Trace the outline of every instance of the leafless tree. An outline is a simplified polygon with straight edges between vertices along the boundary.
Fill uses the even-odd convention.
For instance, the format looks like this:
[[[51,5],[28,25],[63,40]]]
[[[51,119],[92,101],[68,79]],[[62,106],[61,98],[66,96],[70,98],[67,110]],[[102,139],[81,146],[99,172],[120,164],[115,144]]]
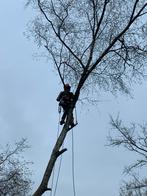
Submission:
[[[75,90],[74,100],[68,113],[68,117],[59,137],[52,152],[49,162],[40,185],[34,194],[34,196],[42,195],[45,191],[50,190],[48,184],[54,165],[57,159],[67,149],[60,150],[67,133],[70,130],[69,125],[71,114],[81,94],[82,96],[87,90],[88,93],[95,92],[100,92],[100,89],[114,93],[120,91],[126,94],[129,94],[131,86],[134,82],[140,81],[145,75],[145,67],[147,59],[147,47],[146,42],[147,36],[147,25],[146,21],[147,7],[147,2],[144,0],[134,0],[130,1],[126,0],[61,0],[27,0],[27,5],[31,5],[36,11],[37,17],[28,25],[30,33],[39,47],[41,46],[45,47],[47,53],[52,59],[60,79],[63,84],[70,83]]]
[[[146,196],[147,194],[147,183],[146,179],[140,180],[139,181],[139,176],[133,175],[132,176],[132,180],[128,182],[124,182],[121,188],[120,189],[120,196]]]
[[[29,179],[30,173],[29,169],[28,169],[26,164],[29,164],[23,160],[20,156],[20,155],[24,150],[27,147],[25,138],[24,140],[23,138],[20,142],[16,143],[16,145],[14,149],[10,148],[10,147],[8,144],[4,150],[1,147],[0,158],[0,195],[3,196],[25,196],[29,193],[31,185],[31,180]]]
[[[122,146],[133,153],[137,153],[138,157],[137,161],[131,165],[125,168],[124,172],[129,175],[133,178],[128,182],[124,182],[124,184],[121,188],[120,192],[120,196],[146,196],[147,194],[147,178],[141,179],[140,180],[139,174],[136,174],[135,170],[137,169],[142,170],[147,168],[147,124],[143,125],[139,125],[133,124],[129,127],[124,126],[121,120],[118,117],[115,121],[112,117],[111,122],[112,128],[115,132],[114,136],[111,132],[112,135],[108,137],[111,146]]]

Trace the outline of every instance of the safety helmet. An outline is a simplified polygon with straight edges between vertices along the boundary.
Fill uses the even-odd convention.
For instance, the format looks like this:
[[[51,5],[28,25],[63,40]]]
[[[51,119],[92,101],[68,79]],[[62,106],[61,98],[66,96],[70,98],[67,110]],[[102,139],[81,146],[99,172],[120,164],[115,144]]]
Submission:
[[[67,90],[65,89],[70,89],[71,87],[68,83],[64,85],[64,89]]]

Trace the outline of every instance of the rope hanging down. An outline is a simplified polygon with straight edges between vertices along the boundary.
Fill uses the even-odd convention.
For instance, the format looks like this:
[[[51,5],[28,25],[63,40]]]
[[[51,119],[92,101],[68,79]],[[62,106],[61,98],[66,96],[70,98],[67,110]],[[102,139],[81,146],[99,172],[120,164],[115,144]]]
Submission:
[[[61,155],[58,169],[56,182],[53,196],[56,196],[56,193],[58,185],[60,173],[61,169],[62,159],[62,155]]]
[[[59,178],[61,169],[62,159],[62,155],[61,153],[59,164],[57,175],[56,184],[55,183],[54,195],[52,196],[56,196],[56,193],[58,185]],[[57,138],[58,138],[60,130],[60,125],[61,111],[61,106],[59,106],[58,111],[59,111],[59,115],[58,128]],[[63,146],[64,144],[62,146],[62,150],[64,147]]]
[[[72,130],[72,178],[73,190],[74,196],[76,196],[76,192],[75,179],[75,162],[74,158],[75,160],[74,156],[75,158],[74,153],[74,133],[72,128],[71,132]]]
[[[59,167],[57,173],[57,177],[55,185],[55,189],[54,187],[55,173],[55,167],[54,165],[53,172],[51,185],[52,189],[50,193],[50,196],[53,196],[51,195],[55,196],[56,194],[58,184],[59,178],[61,168],[62,158],[62,154],[60,158]],[[60,123],[61,113],[61,108],[59,105],[58,110],[59,116],[58,125],[57,138],[58,138],[60,130],[60,125],[59,121]],[[53,187],[54,189],[54,194],[53,191]]]
[[[59,167],[58,168],[56,181],[55,186],[55,188],[54,188],[55,174],[55,168],[54,166],[53,172],[51,185],[52,189],[50,193],[50,196],[56,196],[57,189],[59,180],[60,173],[61,169],[62,161],[62,155],[61,155],[59,163]],[[74,196],[76,196],[76,192],[75,179],[75,173],[74,158],[74,136],[73,129],[71,130],[72,132],[72,178],[73,192]],[[61,112],[61,108],[60,106],[58,107],[59,117],[58,125],[57,138],[58,138],[60,130],[60,124]],[[77,120],[77,116],[76,107],[75,110],[75,121],[76,125],[78,123]],[[53,191],[53,187],[54,189],[54,193]],[[63,144],[62,147],[63,149]]]

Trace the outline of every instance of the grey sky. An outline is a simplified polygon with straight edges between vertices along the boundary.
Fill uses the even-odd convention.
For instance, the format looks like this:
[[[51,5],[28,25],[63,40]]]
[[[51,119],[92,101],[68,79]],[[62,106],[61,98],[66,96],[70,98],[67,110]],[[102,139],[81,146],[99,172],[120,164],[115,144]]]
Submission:
[[[31,10],[24,9],[23,1],[19,1],[15,0],[11,1],[0,1],[0,81],[0,120],[1,144],[12,143],[21,139],[21,137],[27,137],[31,148],[25,154],[25,158],[34,162],[31,168],[33,171],[33,179],[35,182],[33,189],[35,189],[41,180],[43,173],[50,155],[51,150],[56,139],[58,124],[58,117],[56,97],[61,88],[58,79],[53,71],[53,67],[51,63],[46,61],[42,58],[37,60],[32,57],[38,50],[34,43],[28,41],[23,34],[26,28],[26,23],[31,19],[32,15]],[[107,142],[106,138],[110,130],[109,121],[109,114],[116,116],[120,111],[120,115],[127,123],[132,122],[142,123],[146,121],[147,112],[146,108],[147,102],[147,92],[146,81],[140,86],[135,86],[133,93],[135,99],[119,96],[116,99],[109,94],[103,94],[97,106],[80,106],[78,109],[78,126],[74,129],[75,145],[75,174],[77,190],[77,196],[101,195],[102,196],[117,196],[121,181],[125,176],[122,175],[123,167],[131,162],[135,159],[135,155],[121,149],[115,148],[111,148],[104,146]],[[70,132],[64,145],[69,149],[64,153],[61,173],[57,192],[57,196],[60,195],[68,196],[73,194],[72,189],[71,166],[71,134]]]

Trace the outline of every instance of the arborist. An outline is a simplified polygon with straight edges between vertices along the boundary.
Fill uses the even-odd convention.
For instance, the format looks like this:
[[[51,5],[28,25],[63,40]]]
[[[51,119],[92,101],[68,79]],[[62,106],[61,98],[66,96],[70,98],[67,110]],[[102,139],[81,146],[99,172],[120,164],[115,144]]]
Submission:
[[[74,95],[71,91],[70,93],[71,87],[69,84],[65,84],[64,87],[64,91],[61,91],[58,96],[56,100],[59,102],[59,107],[60,105],[63,109],[63,113],[60,123],[60,125],[63,125],[65,122],[65,120],[67,116],[69,110],[74,97]],[[71,117],[70,124],[71,128],[75,126],[74,121],[73,113],[72,112]]]

